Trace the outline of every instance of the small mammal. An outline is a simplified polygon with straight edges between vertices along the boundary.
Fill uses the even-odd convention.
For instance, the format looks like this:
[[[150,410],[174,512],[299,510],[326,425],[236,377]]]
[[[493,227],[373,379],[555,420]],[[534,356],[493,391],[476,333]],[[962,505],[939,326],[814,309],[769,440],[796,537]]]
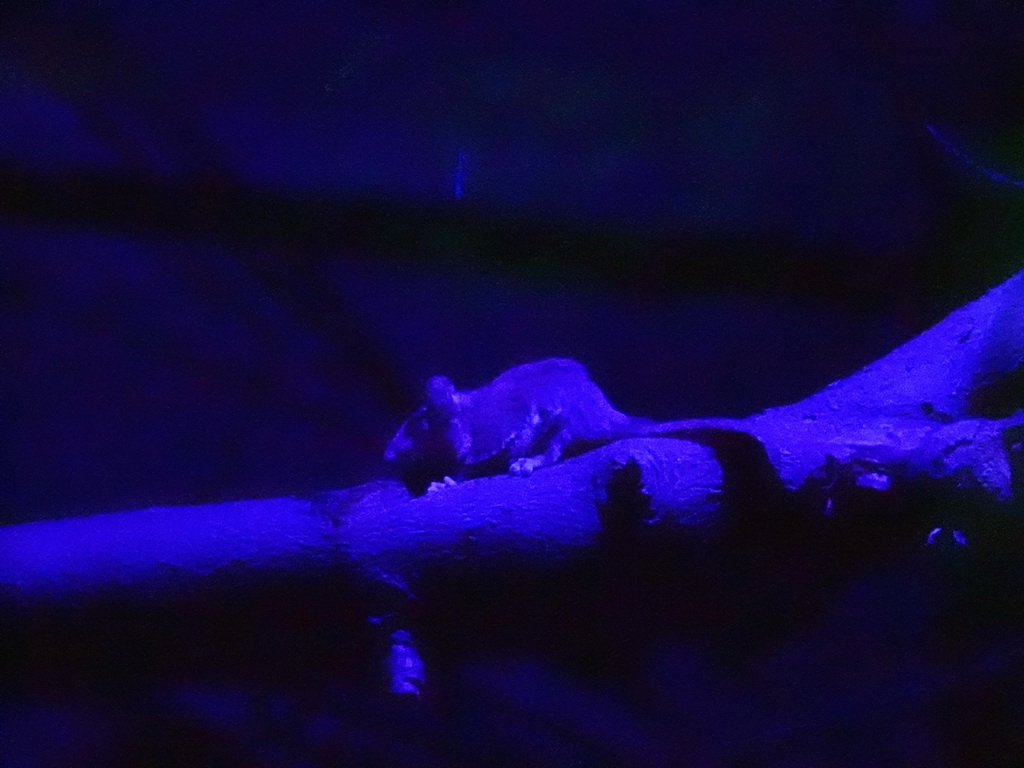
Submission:
[[[384,456],[387,466],[415,493],[422,493],[429,484],[447,478],[461,479],[506,473],[524,476],[541,467],[557,462],[566,452],[633,434],[653,422],[628,416],[613,408],[579,362],[564,358],[551,358],[514,367],[477,390],[458,390],[447,376],[433,376],[426,384],[425,403],[405,421],[387,447]]]

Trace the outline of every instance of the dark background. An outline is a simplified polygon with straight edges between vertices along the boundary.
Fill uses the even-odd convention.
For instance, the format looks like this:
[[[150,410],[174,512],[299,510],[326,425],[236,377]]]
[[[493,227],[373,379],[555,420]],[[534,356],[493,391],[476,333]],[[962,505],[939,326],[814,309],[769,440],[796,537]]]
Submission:
[[[447,373],[462,387],[478,386],[512,365],[552,355],[579,358],[620,410],[656,418],[745,414],[798,399],[883,354],[1020,268],[1023,191],[984,172],[1024,176],[1024,8],[1013,2],[753,2],[527,3],[121,2],[20,2],[0,15],[0,417],[3,425],[0,521],[13,522],[136,507],[308,493],[362,482],[379,471],[380,452],[432,373]],[[951,583],[898,559],[864,569],[800,629],[789,628],[742,674],[715,665],[694,645],[669,634],[647,649],[626,682],[522,652],[457,660],[447,710],[419,716],[379,710],[373,694],[322,685],[319,699],[293,677],[257,691],[241,671],[231,682],[148,680],[97,705],[92,689],[51,688],[3,707],[0,765],[63,765],[125,761],[124,733],[184,750],[131,753],[202,764],[320,765],[349,754],[359,764],[479,764],[499,753],[508,765],[1017,765],[1024,707],[1009,681],[1020,674],[1018,634],[969,634],[961,656],[932,658]],[[176,711],[166,734],[151,724]],[[393,732],[420,734],[396,747]],[[984,626],[1002,627],[999,607]],[[133,713],[139,699],[155,713]]]

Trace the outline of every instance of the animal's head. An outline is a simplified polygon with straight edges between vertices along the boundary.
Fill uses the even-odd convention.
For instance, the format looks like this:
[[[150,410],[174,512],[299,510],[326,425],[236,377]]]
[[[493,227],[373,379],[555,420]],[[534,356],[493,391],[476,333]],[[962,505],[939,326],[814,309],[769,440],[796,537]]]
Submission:
[[[424,405],[417,409],[403,424],[387,446],[384,456],[386,462],[392,464],[431,462],[453,472],[468,453],[470,445],[470,434],[459,418],[459,394],[450,379],[443,376],[433,376],[426,384]]]

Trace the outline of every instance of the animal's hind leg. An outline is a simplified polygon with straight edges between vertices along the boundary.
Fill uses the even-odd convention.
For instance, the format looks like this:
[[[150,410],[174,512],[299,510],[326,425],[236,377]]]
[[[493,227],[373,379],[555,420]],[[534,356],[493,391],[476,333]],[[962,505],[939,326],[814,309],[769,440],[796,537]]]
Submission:
[[[561,457],[564,449],[572,439],[568,431],[560,428],[551,438],[543,453],[530,457],[520,458],[510,463],[509,474],[519,476],[528,476],[536,469],[556,463]]]

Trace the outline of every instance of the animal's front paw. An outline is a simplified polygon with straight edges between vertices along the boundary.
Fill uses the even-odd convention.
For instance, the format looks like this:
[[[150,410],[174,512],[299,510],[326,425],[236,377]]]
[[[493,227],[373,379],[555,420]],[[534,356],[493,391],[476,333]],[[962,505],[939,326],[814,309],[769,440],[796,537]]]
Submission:
[[[509,474],[516,476],[525,477],[531,475],[534,470],[543,466],[544,462],[543,457],[535,457],[531,458],[523,458],[512,461],[509,467]]]
[[[443,481],[441,482],[431,482],[427,488],[425,493],[430,493],[442,490],[447,487],[451,487],[458,484],[454,479],[449,476],[444,476]]]

